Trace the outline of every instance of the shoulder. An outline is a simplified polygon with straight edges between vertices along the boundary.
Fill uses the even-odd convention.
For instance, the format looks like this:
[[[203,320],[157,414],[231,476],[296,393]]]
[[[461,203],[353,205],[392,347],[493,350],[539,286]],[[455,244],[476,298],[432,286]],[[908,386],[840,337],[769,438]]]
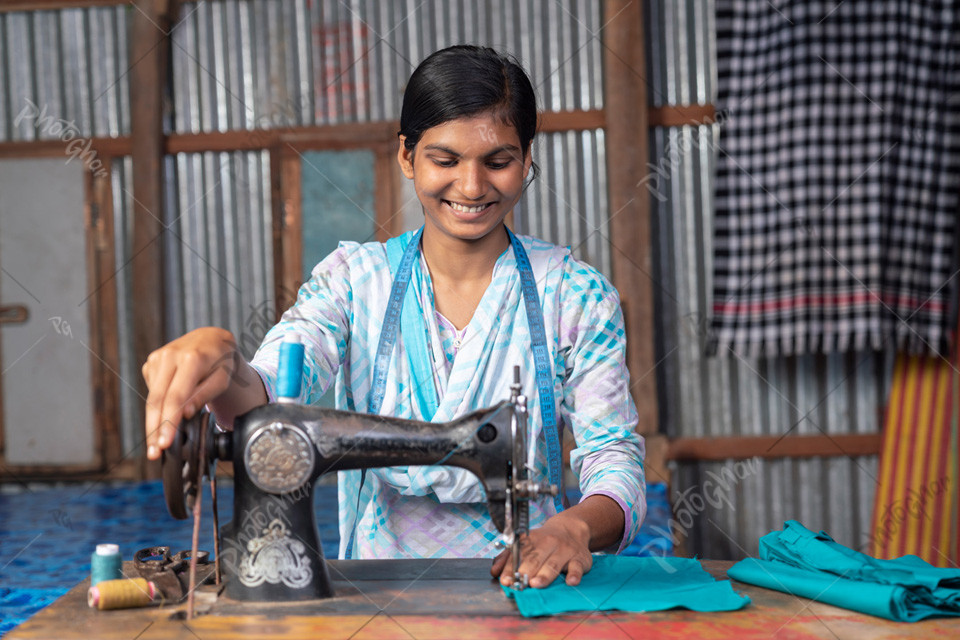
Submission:
[[[535,237],[516,234],[526,251],[535,272],[559,277],[558,287],[561,307],[576,306],[586,311],[588,307],[600,305],[609,306],[619,306],[620,302],[618,293],[607,277],[591,265],[573,256],[570,247],[563,247]]]
[[[609,280],[593,266],[570,255],[564,264],[563,281],[561,287],[561,296],[566,297],[584,304],[590,303],[594,304],[605,303],[619,305],[620,301],[618,292]]]
[[[350,264],[357,263],[384,262],[386,259],[386,250],[385,243],[377,242],[366,242],[362,243],[353,241],[341,241],[338,247],[334,252],[333,255],[339,254],[345,262]]]
[[[545,277],[560,273],[564,263],[570,255],[570,248],[562,247],[541,239],[530,236],[515,234],[525,251],[538,281],[543,281]]]
[[[325,279],[334,276],[338,276],[350,278],[351,274],[371,273],[387,266],[386,251],[383,243],[375,242],[360,243],[353,241],[341,241],[338,247],[313,268],[312,273],[313,278]]]

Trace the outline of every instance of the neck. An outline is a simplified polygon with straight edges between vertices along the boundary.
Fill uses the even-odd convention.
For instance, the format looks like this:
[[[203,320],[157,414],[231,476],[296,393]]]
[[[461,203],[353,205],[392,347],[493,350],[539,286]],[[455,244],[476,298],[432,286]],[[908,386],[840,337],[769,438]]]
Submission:
[[[465,282],[490,279],[496,259],[508,248],[510,242],[504,224],[500,225],[485,236],[475,240],[464,240],[450,236],[427,224],[422,235],[422,250],[433,277],[439,276],[446,280]]]

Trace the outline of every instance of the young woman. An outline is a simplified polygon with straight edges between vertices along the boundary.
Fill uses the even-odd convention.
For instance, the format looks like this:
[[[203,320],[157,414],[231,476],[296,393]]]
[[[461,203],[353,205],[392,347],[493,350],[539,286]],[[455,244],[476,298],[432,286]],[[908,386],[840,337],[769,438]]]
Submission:
[[[234,418],[275,398],[279,345],[290,332],[298,333],[306,347],[302,404],[314,403],[335,380],[338,409],[441,422],[509,398],[513,367],[519,365],[535,434],[537,480],[550,478],[548,442],[570,427],[577,442],[569,461],[579,480],[583,500],[565,509],[548,496],[531,503],[531,532],[523,547],[521,571],[535,588],[549,585],[561,572],[572,586],[592,567],[591,551],[623,549],[637,533],[645,512],[642,439],[634,433],[636,411],[629,394],[623,324],[618,295],[605,278],[564,249],[533,238],[514,236],[503,223],[519,200],[532,169],[531,144],[537,125],[536,97],[528,77],[516,62],[488,48],[456,46],[432,54],[413,72],[404,94],[397,160],[404,175],[412,180],[424,213],[424,228],[384,243],[345,243],[315,267],[294,305],[268,333],[252,363],[240,358],[233,335],[218,328],[200,328],[152,353],[142,370],[149,389],[146,413],[148,457],[154,459],[168,446],[180,421],[208,404],[221,425],[230,426]],[[353,541],[352,557],[495,557],[497,539],[478,480],[468,472],[448,467],[398,467],[343,473],[339,476],[341,558]],[[402,277],[409,278],[394,349],[380,364],[388,372],[386,384],[374,384],[378,347],[393,283]],[[506,585],[511,581],[507,551],[494,558],[491,571]],[[546,356],[538,372],[533,345],[542,345]]]

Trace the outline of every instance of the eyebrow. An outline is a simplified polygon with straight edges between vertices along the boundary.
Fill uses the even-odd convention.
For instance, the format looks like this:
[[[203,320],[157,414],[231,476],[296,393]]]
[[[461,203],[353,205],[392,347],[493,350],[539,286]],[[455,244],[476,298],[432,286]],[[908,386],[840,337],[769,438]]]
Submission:
[[[491,157],[504,152],[519,152],[520,150],[517,146],[510,144],[503,145],[485,154],[485,157]],[[425,147],[425,150],[429,150],[438,151],[459,157],[461,154],[449,148],[439,144],[430,144]]]

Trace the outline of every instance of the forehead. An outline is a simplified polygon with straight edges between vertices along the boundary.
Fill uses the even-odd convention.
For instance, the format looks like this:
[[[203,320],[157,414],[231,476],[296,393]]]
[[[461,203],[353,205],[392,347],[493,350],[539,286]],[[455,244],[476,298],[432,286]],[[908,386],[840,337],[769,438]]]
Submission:
[[[512,146],[519,150],[520,146],[519,136],[514,126],[491,114],[482,114],[475,116],[458,118],[427,129],[422,135],[418,146],[425,147],[432,145],[439,145],[462,154],[473,153],[481,154],[485,151],[493,150],[507,146]]]

